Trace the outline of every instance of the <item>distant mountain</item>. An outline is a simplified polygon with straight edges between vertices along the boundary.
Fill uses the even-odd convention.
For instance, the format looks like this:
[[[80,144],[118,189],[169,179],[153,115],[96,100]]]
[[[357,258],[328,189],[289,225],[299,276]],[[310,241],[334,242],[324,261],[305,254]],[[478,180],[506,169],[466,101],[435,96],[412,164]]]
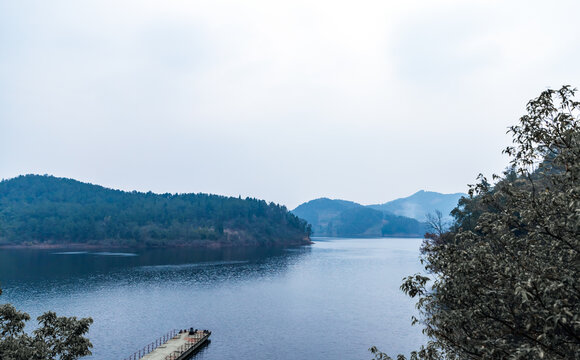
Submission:
[[[426,229],[425,224],[413,219],[373,209],[354,202],[342,200],[334,200],[326,198],[320,198],[302,204],[291,212],[311,224],[314,236],[351,236],[355,237],[394,236],[416,237],[424,234]]]
[[[382,204],[372,205],[368,205],[369,208],[416,219],[420,221],[425,221],[427,213],[433,213],[437,210],[441,211],[444,217],[450,218],[450,213],[457,205],[459,198],[468,195],[463,193],[445,194],[421,190],[408,197],[398,199]]]
[[[251,198],[244,199],[206,194],[161,194],[118,191],[69,179],[50,176],[27,175],[0,182],[0,245],[69,245],[73,244],[103,246],[250,246],[296,245],[309,243],[309,225],[291,213],[283,206]]]
[[[426,220],[426,215],[439,210],[447,219],[451,218],[449,213],[456,207],[459,199],[467,194],[460,193],[444,194],[422,190],[408,197],[398,199],[382,204],[364,206],[354,202],[343,200],[336,200],[325,198],[316,199],[300,205],[291,212],[310,223],[312,227],[313,234],[317,236],[351,236],[355,237],[364,236],[423,236],[427,229]]]

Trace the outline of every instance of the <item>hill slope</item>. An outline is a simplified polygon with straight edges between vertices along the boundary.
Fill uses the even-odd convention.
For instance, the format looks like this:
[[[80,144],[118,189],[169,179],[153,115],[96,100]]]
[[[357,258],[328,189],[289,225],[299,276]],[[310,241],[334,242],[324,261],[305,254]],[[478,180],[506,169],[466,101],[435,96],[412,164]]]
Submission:
[[[435,192],[425,191],[421,190],[408,197],[394,200],[383,204],[369,205],[368,207],[373,209],[391,213],[402,216],[414,218],[420,221],[424,221],[428,213],[433,213],[437,210],[441,211],[444,217],[450,218],[449,212],[456,207],[459,199],[467,194],[460,193],[450,194],[443,194]]]
[[[50,176],[27,175],[0,182],[0,244],[85,244],[109,246],[178,246],[183,245],[206,246],[223,246],[256,245],[260,246],[289,245],[309,243],[309,228],[305,222],[287,211],[286,207],[251,198],[244,199],[204,194],[161,194],[118,191],[69,179]]]
[[[351,236],[355,237],[366,236],[406,236],[410,237],[421,236],[425,233],[425,224],[413,219],[373,209],[353,202],[342,200],[333,200],[326,198],[320,198],[302,204],[292,211],[297,216],[304,219],[312,225],[313,234],[319,236]]]

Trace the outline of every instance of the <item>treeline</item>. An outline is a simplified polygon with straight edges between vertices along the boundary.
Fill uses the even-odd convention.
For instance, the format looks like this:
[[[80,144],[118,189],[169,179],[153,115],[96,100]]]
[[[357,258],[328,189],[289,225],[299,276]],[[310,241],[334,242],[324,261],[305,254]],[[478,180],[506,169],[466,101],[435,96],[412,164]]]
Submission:
[[[50,176],[27,175],[0,182],[0,244],[80,244],[122,246],[234,245],[252,245],[267,246],[287,244],[303,244],[309,242],[310,229],[307,223],[291,213],[283,206],[251,198],[244,199],[205,194],[162,194],[120,191],[80,182],[75,180]]]

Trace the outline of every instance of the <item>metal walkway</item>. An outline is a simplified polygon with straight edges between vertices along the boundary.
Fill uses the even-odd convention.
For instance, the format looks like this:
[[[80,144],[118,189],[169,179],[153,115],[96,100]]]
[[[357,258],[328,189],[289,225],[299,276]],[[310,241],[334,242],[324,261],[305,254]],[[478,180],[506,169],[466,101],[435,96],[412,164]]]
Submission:
[[[188,358],[192,353],[206,342],[211,334],[209,330],[196,330],[190,329],[190,331],[183,330],[179,331],[175,330],[169,333],[148,345],[141,350],[133,354],[124,360],[183,360]]]

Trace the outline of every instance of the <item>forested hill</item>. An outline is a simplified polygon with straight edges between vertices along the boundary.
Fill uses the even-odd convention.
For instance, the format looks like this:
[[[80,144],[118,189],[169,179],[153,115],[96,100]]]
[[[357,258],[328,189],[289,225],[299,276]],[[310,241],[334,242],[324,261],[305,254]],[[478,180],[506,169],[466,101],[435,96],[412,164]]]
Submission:
[[[244,199],[205,194],[161,194],[119,191],[81,182],[75,180],[50,176],[26,175],[0,182],[0,245],[32,244],[81,244],[103,246],[179,246],[183,245],[204,246],[261,246],[309,244],[309,227],[306,222],[288,211],[286,207],[251,198]]]
[[[407,237],[422,237],[427,229],[426,224],[415,219],[373,209],[354,202],[321,198],[302,204],[291,212],[312,224],[313,234],[317,236],[360,237],[390,236]]]

